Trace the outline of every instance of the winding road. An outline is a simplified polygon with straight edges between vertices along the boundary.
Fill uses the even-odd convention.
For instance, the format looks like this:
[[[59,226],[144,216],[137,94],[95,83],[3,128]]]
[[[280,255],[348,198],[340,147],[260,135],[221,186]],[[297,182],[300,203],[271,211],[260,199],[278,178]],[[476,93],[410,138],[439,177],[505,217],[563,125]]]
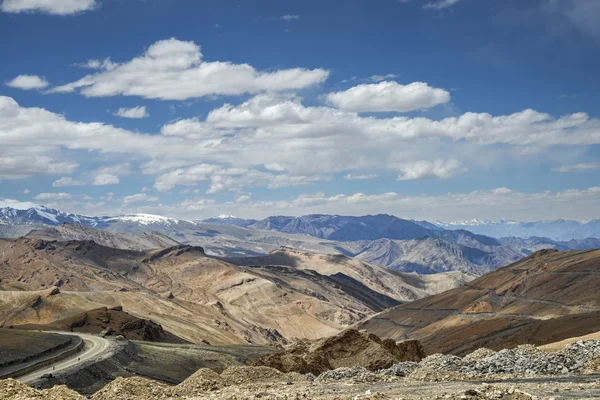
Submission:
[[[56,374],[60,372],[91,360],[99,358],[109,353],[113,346],[109,340],[101,337],[88,334],[69,332],[45,332],[47,333],[60,334],[72,336],[77,336],[83,339],[85,343],[85,347],[83,351],[67,358],[23,376],[16,378],[19,381],[25,384],[30,384],[40,379],[43,374]]]

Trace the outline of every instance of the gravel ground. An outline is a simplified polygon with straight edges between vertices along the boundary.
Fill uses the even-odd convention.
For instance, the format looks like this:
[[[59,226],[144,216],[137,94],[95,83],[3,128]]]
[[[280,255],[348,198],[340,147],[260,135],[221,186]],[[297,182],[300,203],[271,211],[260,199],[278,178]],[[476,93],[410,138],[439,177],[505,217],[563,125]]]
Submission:
[[[463,358],[438,354],[427,357],[419,363],[411,362],[399,363],[385,370],[371,371],[361,367],[340,368],[322,373],[317,377],[310,374],[284,373],[268,367],[231,366],[220,374],[208,369],[201,369],[177,386],[168,386],[141,377],[117,378],[92,396],[92,400],[118,400],[190,399],[239,400],[253,399],[272,400],[313,399],[334,400],[350,399],[355,400],[379,399],[412,400],[435,399],[469,399],[476,400],[499,399],[522,400],[545,399],[600,399],[600,342],[587,340],[570,344],[557,353],[545,352],[533,346],[525,346],[497,352],[481,348]],[[39,392],[12,380],[0,381],[0,399],[20,400],[41,398],[58,399],[81,399],[77,394],[63,387],[49,391]]]

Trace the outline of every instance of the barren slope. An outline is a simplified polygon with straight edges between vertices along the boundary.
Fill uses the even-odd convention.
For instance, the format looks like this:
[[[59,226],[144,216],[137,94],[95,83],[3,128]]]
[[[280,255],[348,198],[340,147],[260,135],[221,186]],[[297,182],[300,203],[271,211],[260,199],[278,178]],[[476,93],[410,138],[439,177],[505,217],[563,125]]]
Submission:
[[[357,259],[353,259],[340,254],[316,254],[285,247],[281,247],[265,256],[241,258],[231,258],[225,260],[237,265],[283,265],[305,270],[313,270],[323,275],[334,276],[338,274],[344,274],[361,282],[373,290],[381,293],[400,301],[411,301],[450,289],[472,280],[475,276],[460,272],[455,272],[427,275],[419,275],[412,273],[402,273],[389,270],[385,268],[369,264]]]
[[[135,251],[110,248],[88,241],[49,242],[41,239],[0,240],[0,325],[46,324],[97,308],[123,306],[124,310],[139,318],[149,319],[163,326],[165,330],[192,342],[207,340],[212,343],[265,343],[280,342],[292,337],[317,338],[332,334],[376,312],[397,304],[397,300],[373,289],[361,280],[339,273],[329,276],[313,271],[286,266],[266,267],[252,267],[236,266],[205,255],[202,248],[181,245],[155,251]]]
[[[485,275],[461,287],[405,305],[401,305],[376,315],[359,325],[378,335],[395,339],[414,338],[422,340],[428,351],[452,352],[462,354],[480,346],[499,348],[523,343],[544,344],[600,330],[600,250],[559,252],[544,250],[511,265]]]
[[[81,241],[91,241],[104,246],[120,249],[135,250],[145,250],[169,247],[178,245],[179,243],[165,235],[155,232],[145,232],[139,235],[133,235],[110,232],[81,225],[69,224],[66,223],[58,226],[42,229],[33,230],[25,236],[36,239],[64,241],[78,240]]]

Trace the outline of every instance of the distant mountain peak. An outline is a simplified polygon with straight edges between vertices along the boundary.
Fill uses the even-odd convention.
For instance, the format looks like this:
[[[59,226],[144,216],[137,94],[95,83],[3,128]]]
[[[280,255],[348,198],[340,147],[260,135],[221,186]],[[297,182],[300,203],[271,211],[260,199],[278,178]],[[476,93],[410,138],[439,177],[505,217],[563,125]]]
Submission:
[[[132,213],[109,218],[112,220],[126,221],[135,222],[139,223],[143,225],[158,224],[166,224],[177,223],[181,221],[179,220],[170,218],[162,216],[150,214],[138,213]]]
[[[219,219],[239,219],[235,216],[226,214],[221,214],[214,218]]]

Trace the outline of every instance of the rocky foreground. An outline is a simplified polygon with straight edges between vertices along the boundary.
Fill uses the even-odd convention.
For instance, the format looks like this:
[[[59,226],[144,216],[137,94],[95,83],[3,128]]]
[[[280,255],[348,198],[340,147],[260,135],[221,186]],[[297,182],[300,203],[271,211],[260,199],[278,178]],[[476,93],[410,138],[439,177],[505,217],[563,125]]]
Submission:
[[[361,367],[346,367],[324,372],[317,376],[292,372],[286,373],[264,366],[232,366],[219,375],[210,369],[201,369],[177,386],[169,386],[140,377],[118,378],[93,395],[93,400],[134,399],[146,400],[159,399],[265,399],[269,400],[300,399],[494,399],[528,400],[533,399],[583,399],[600,398],[600,341],[589,340],[573,343],[558,352],[546,352],[529,345],[497,352],[486,349],[480,349],[462,358],[449,355],[432,355],[419,362],[403,362],[386,369],[371,371]],[[27,399],[85,399],[62,385],[48,390],[38,391],[12,380],[0,381],[0,399],[22,400]]]

